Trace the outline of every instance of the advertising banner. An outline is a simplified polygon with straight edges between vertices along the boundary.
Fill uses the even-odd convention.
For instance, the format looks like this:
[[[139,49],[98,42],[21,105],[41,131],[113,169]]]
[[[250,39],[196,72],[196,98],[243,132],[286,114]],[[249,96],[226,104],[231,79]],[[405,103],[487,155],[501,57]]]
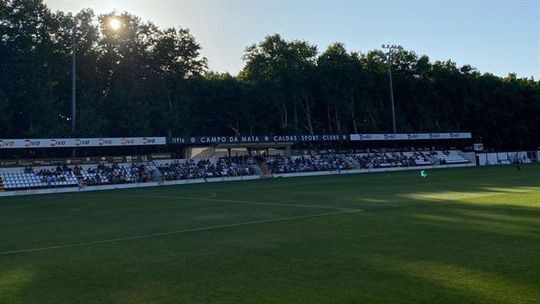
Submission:
[[[468,139],[472,138],[472,133],[462,132],[460,133],[418,133],[396,134],[351,134],[350,137],[352,141],[378,141],[401,140],[422,140],[445,139]]]
[[[125,138],[83,138],[43,139],[0,139],[0,149],[32,148],[53,148],[86,147],[96,147],[119,146],[133,146],[156,145],[166,145],[166,137],[127,137]]]

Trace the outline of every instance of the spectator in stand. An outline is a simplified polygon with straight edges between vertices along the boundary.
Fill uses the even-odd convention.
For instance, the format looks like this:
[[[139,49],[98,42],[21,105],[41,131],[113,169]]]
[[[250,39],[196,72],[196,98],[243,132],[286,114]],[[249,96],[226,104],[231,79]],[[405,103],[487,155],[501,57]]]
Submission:
[[[238,176],[253,175],[256,173],[252,166],[248,157],[242,156],[241,157],[221,158],[214,163],[208,160],[200,160],[196,161],[191,159],[183,161],[177,161],[157,167],[161,173],[163,179],[168,180],[196,179],[200,178],[205,179],[215,177],[229,177]]]
[[[265,169],[273,173],[288,173],[303,172],[326,171],[338,171],[352,169],[352,165],[345,159],[343,155],[307,155],[294,158],[290,157],[279,156],[270,156],[265,158],[263,166]]]
[[[85,170],[83,168],[75,166],[73,170],[76,174],[84,176],[84,183],[88,185],[113,184],[117,184],[137,182],[150,182],[152,179],[145,165],[141,164],[131,164],[128,170],[125,166],[120,166],[116,163],[111,165],[100,164],[96,167],[91,167]]]

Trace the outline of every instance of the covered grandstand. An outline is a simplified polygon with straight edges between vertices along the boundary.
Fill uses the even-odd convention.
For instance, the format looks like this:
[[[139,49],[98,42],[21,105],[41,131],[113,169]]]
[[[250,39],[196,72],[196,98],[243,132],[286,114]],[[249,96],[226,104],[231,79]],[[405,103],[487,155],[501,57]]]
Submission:
[[[292,176],[361,173],[422,168],[438,168],[475,165],[475,155],[472,150],[471,133],[416,133],[412,134],[362,134],[242,136],[115,138],[53,139],[4,139],[0,141],[0,190],[4,195],[92,190],[131,187],[249,179],[273,176]],[[75,149],[77,156],[67,158]]]
[[[456,167],[482,165],[525,163],[538,160],[538,151],[520,152],[488,153],[481,151],[473,151],[472,137],[470,133],[416,133],[408,134],[285,135],[245,136],[172,137],[44,139],[0,139],[0,194],[7,195],[94,190],[248,179],[313,175],[361,173],[401,170]],[[75,152],[77,157],[67,157]]]

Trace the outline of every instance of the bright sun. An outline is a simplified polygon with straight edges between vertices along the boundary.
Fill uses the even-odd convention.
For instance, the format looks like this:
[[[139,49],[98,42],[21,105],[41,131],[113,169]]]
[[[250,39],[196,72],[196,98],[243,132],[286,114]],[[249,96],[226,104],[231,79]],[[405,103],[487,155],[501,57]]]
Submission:
[[[117,18],[111,18],[109,22],[109,25],[112,30],[116,31],[120,29],[122,25],[121,21]]]

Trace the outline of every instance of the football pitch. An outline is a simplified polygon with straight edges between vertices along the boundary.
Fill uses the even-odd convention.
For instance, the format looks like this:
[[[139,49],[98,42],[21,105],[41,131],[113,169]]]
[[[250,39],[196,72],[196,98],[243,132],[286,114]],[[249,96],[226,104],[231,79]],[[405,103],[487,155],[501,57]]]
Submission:
[[[520,172],[513,166],[430,170],[426,178],[419,177],[419,171],[245,181],[52,195],[0,198],[0,303],[447,303],[540,303],[540,165],[525,165]]]

